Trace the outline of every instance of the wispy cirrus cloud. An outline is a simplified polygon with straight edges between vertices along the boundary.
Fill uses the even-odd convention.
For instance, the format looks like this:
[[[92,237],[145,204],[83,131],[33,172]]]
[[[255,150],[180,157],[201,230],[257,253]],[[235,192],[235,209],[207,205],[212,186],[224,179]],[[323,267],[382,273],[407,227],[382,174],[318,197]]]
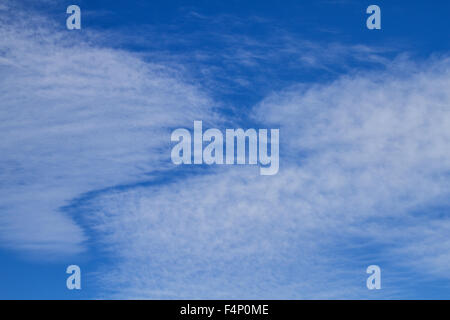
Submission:
[[[355,73],[326,84],[295,86],[269,96],[254,108],[255,118],[261,125],[280,127],[281,165],[279,174],[269,177],[260,177],[250,169],[227,167],[206,176],[190,177],[166,185],[148,186],[133,186],[97,195],[88,202],[95,208],[86,223],[97,234],[99,242],[113,247],[109,252],[116,264],[104,272],[103,285],[113,297],[164,298],[406,298],[423,294],[411,287],[411,280],[440,279],[443,289],[448,285],[449,242],[445,240],[448,233],[448,207],[450,160],[450,95],[449,59],[438,57],[416,65],[403,59],[394,61],[387,71]],[[365,287],[365,268],[373,263],[382,265],[384,289],[378,293],[369,292]],[[431,209],[440,206],[440,212]]]
[[[181,63],[210,94],[214,96],[221,102],[228,102],[228,109],[241,103],[237,109],[255,103],[273,90],[280,90],[295,82],[310,81],[312,77],[322,82],[324,74],[327,80],[334,79],[344,72],[351,72],[354,68],[363,69],[379,68],[383,69],[401,49],[394,44],[384,47],[353,43],[344,43],[331,39],[313,39],[303,34],[289,32],[273,20],[258,16],[240,16],[229,14],[206,14],[192,10],[185,10],[182,21],[166,21],[163,25],[140,24],[138,33],[135,26],[122,26],[111,32],[105,32],[105,38],[116,47],[131,47],[149,59],[162,62],[169,65]],[[124,36],[117,39],[115,35],[119,30]],[[239,96],[239,99],[227,100],[230,97]]]
[[[0,12],[0,96],[1,104],[0,113],[1,155],[0,159],[1,225],[0,233],[1,245],[34,253],[70,254],[82,251],[86,237],[83,231],[71,218],[58,210],[74,197],[90,190],[142,179],[146,172],[167,167],[169,142],[165,138],[170,128],[188,123],[194,118],[212,118],[212,103],[208,96],[186,81],[184,76],[174,68],[144,61],[139,57],[122,50],[96,46],[82,36],[57,27],[32,11],[23,12],[14,8],[15,16],[8,10]]]
[[[111,264],[98,270],[105,297],[136,298],[339,298],[409,297],[401,282],[428,276],[445,281],[449,255],[448,231],[449,115],[449,61],[444,56],[415,65],[407,60],[385,58],[382,50],[363,46],[301,42],[286,36],[268,43],[244,37],[225,37],[226,48],[219,54],[207,50],[171,55],[132,53],[92,41],[109,35],[99,32],[85,37],[58,30],[48,23],[36,29],[27,27],[33,18],[42,21],[42,17],[31,15],[12,18],[2,12],[0,21],[1,125],[1,222],[0,237],[2,245],[31,253],[73,254],[82,251],[87,229],[92,242],[111,256]],[[170,127],[190,127],[195,119],[217,119],[212,109],[215,104],[200,88],[188,83],[185,66],[192,64],[204,75],[209,91],[223,89],[215,85],[226,79],[246,86],[255,79],[252,73],[240,74],[241,69],[257,71],[264,65],[285,63],[296,68],[314,68],[332,71],[335,65],[343,65],[346,74],[329,83],[295,85],[275,92],[246,113],[254,112],[253,122],[265,127],[279,127],[281,135],[281,167],[278,175],[262,178],[254,168],[220,167],[201,175],[181,174],[170,165]],[[378,262],[383,270],[383,292],[369,293],[365,287],[365,267]],[[385,66],[385,71],[370,72],[354,63],[361,61]],[[145,175],[165,169],[162,179],[153,181]],[[275,81],[269,71],[262,81]]]

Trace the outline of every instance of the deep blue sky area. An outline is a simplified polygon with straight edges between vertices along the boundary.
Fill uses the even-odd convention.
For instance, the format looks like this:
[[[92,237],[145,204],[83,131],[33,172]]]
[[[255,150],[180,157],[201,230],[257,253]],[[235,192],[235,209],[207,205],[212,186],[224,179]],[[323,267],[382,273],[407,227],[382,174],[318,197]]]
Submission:
[[[450,51],[450,1],[385,1],[329,0],[307,1],[171,1],[146,1],[142,0],[112,1],[101,0],[55,1],[48,0],[38,4],[34,1],[23,1],[22,10],[34,15],[42,16],[70,41],[73,33],[74,48],[79,35],[90,45],[121,50],[135,54],[145,62],[165,65],[185,81],[202,90],[214,100],[221,116],[244,127],[254,127],[252,108],[271,94],[299,84],[303,85],[326,84],[346,75],[381,72],[391,67],[392,61],[405,59],[417,63],[448,55]],[[92,210],[91,198],[159,184],[164,185],[198,172],[202,175],[204,168],[193,168],[188,174],[174,171],[153,181],[151,173],[138,181],[132,180],[98,189],[85,189],[76,198],[64,199],[65,205],[57,208],[61,213],[68,214],[84,231],[88,238],[81,253],[67,255],[50,252],[43,253],[17,247],[5,236],[0,237],[0,299],[87,299],[108,297],[109,291],[97,277],[99,270],[107,270],[116,257],[106,250],[102,250],[103,242],[97,242],[96,229],[89,225],[79,216]],[[387,288],[398,286],[402,289],[391,291],[387,297],[423,298],[427,299],[450,298],[450,283],[436,273],[422,277],[415,283],[410,281],[411,271],[406,265],[399,266],[387,258],[383,265],[393,273],[385,278]],[[83,280],[81,291],[67,289],[65,268],[71,264],[79,264],[82,270]],[[82,10],[82,30],[66,31],[66,7],[76,3]],[[356,261],[370,249],[346,251],[346,240],[340,238],[346,262],[353,261],[362,271],[360,282],[365,287],[365,261]],[[366,7],[376,3],[381,9],[381,30],[367,30],[366,25]],[[382,257],[384,250],[391,249],[387,243],[375,250],[375,256]],[[386,298],[380,293],[374,292],[372,298]],[[291,274],[289,270],[280,269],[286,277]],[[423,211],[433,213],[433,209],[426,206]],[[446,212],[448,203],[444,203],[442,210]],[[0,118],[3,125],[9,120]],[[141,263],[138,257],[133,262]]]
[[[234,66],[231,61],[221,59],[217,54],[234,45],[245,46],[244,38],[256,40],[267,45],[260,53],[264,55],[282,49],[285,37],[289,36],[293,42],[306,41],[320,42],[325,45],[338,43],[345,46],[364,45],[385,50],[385,55],[392,57],[402,52],[423,60],[433,54],[442,54],[449,50],[448,32],[450,25],[447,16],[450,5],[445,1],[436,1],[430,4],[425,1],[380,1],[376,3],[382,8],[382,30],[368,30],[365,25],[368,16],[365,12],[371,1],[285,1],[281,3],[274,1],[126,1],[96,1],[80,2],[86,12],[83,21],[84,28],[117,31],[130,35],[131,39],[108,39],[107,45],[150,54],[160,51],[176,55],[195,71],[202,65],[220,67],[214,78],[227,88],[218,88],[216,82],[205,86],[211,89],[213,95],[219,95],[220,99],[240,108],[256,103],[269,92],[285,87],[293,82],[324,81],[332,80],[347,69],[343,65],[333,64],[331,70],[306,69],[289,62],[295,60],[295,56],[288,55],[281,61],[271,59],[263,60],[257,67],[247,66]],[[49,9],[64,28],[64,10],[66,2]],[[238,76],[252,81],[250,86],[243,88],[228,80]],[[362,65],[369,68],[380,67],[376,65],[364,65],[363,61],[351,61],[347,67],[358,67]],[[208,59],[200,61],[195,52],[209,53]],[[198,74],[199,82],[205,81],[203,74]]]

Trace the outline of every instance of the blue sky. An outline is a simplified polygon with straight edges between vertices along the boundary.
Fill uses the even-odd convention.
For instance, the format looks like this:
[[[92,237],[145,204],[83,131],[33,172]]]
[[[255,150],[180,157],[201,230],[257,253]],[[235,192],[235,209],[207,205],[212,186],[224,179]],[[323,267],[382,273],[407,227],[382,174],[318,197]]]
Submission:
[[[449,181],[450,165],[450,29],[448,1],[381,1],[373,2],[342,0],[306,1],[80,1],[76,3],[52,0],[40,2],[7,0],[0,3],[0,155],[0,299],[80,299],[115,298],[171,299],[175,298],[360,299],[450,299]],[[194,120],[202,120],[207,128],[280,128],[280,172],[273,176],[261,176],[253,166],[174,166],[170,159],[170,132],[176,128],[192,128]],[[72,263],[82,267],[82,290],[67,290],[65,268]],[[365,285],[367,265],[378,264],[382,271],[382,290],[368,290]],[[365,9],[372,3],[381,7],[382,30],[367,30]],[[82,30],[66,30],[66,8],[73,3],[81,7]]]

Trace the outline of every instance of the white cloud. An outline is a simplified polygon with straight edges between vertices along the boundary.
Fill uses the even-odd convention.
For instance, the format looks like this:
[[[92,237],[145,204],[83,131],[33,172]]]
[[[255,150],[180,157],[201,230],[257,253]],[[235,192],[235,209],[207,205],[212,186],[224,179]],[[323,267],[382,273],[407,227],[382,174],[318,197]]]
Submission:
[[[445,240],[448,233],[448,214],[438,218],[430,215],[429,205],[448,205],[450,157],[450,90],[449,63],[448,59],[437,59],[417,66],[398,61],[386,72],[361,74],[343,77],[329,84],[295,87],[271,96],[255,107],[255,118],[268,127],[280,127],[281,146],[280,173],[271,177],[260,177],[253,168],[226,167],[212,174],[193,177],[163,186],[130,188],[125,191],[104,194],[95,199],[99,209],[89,222],[102,244],[110,246],[110,254],[118,261],[110,271],[104,270],[103,283],[115,297],[156,298],[352,298],[374,297],[365,287],[365,267],[378,261],[386,272],[383,292],[375,297],[408,297],[409,293],[394,286],[409,277],[395,268],[403,267],[423,275],[432,274],[439,278],[447,277],[449,242]]]
[[[146,172],[164,168],[170,156],[170,127],[188,125],[201,116],[205,121],[212,118],[211,108],[213,104],[207,96],[185,81],[180,73],[163,65],[145,62],[140,58],[124,51],[95,46],[84,40],[81,31],[67,31],[28,11],[7,12],[0,14],[0,119],[0,151],[0,191],[1,195],[0,240],[2,245],[37,253],[42,251],[58,254],[80,252],[86,236],[71,218],[60,212],[59,208],[84,192],[142,179]]]
[[[203,175],[181,177],[173,182],[144,187],[138,183],[146,173],[170,168],[170,127],[191,126],[193,119],[212,119],[210,99],[172,70],[160,64],[149,63],[127,52],[94,46],[78,35],[49,27],[31,28],[22,20],[0,16],[0,93],[1,105],[0,238],[3,245],[34,252],[75,253],[83,249],[84,231],[58,209],[84,193],[97,190],[86,205],[94,205],[96,210],[78,218],[95,234],[94,240],[111,255],[112,265],[101,270],[103,287],[114,297],[133,298],[351,298],[373,297],[365,287],[365,266],[380,261],[390,267],[398,265],[440,278],[448,277],[445,270],[449,263],[448,218],[445,207],[449,193],[450,145],[450,93],[449,60],[442,58],[415,66],[399,59],[383,73],[356,73],[328,84],[295,86],[267,98],[253,110],[262,127],[280,127],[281,148],[280,171],[276,176],[261,177],[256,168],[223,167]],[[302,56],[305,64],[317,67],[331,64],[335,57],[324,52],[319,61],[311,60],[322,47],[311,44],[311,54]],[[242,58],[237,63],[254,66],[261,57],[245,46],[234,55]],[[384,64],[372,49],[356,47],[347,52],[337,44],[334,51],[358,59],[365,52]],[[394,281],[387,272],[387,287],[380,296],[406,296],[392,287]],[[428,210],[430,205],[442,205],[444,213],[436,216]],[[362,249],[383,247],[382,254]],[[124,188],[101,190],[119,184]]]

